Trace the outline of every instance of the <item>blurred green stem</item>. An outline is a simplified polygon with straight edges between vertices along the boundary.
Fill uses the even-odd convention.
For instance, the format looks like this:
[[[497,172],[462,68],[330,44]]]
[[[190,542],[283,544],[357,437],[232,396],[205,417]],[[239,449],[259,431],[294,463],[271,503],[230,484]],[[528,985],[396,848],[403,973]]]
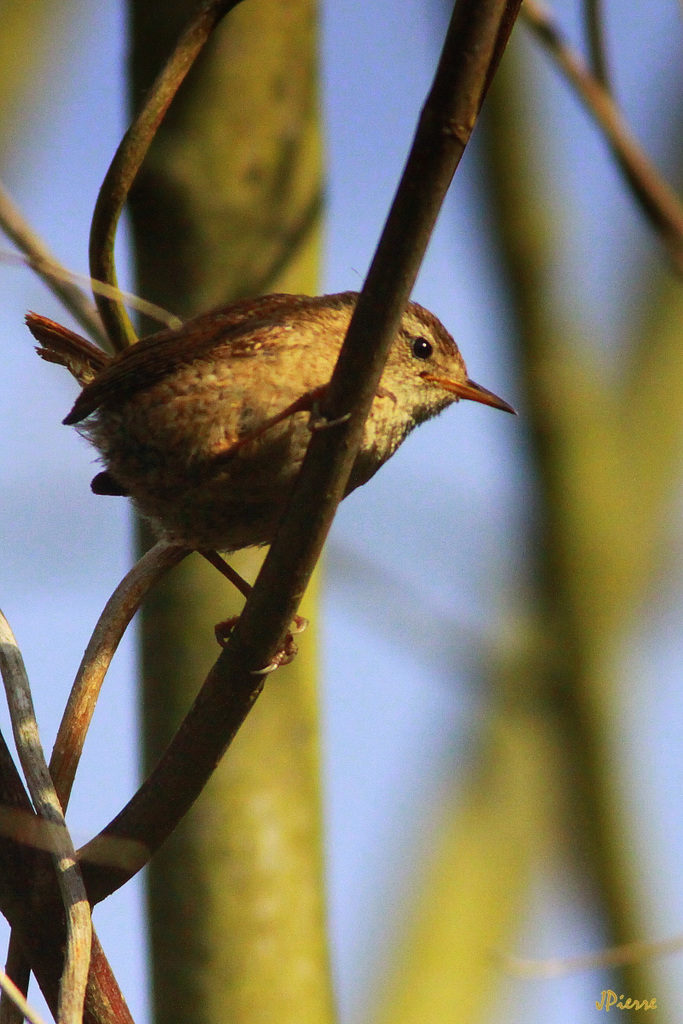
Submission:
[[[615,677],[618,648],[646,591],[652,566],[651,549],[660,529],[661,509],[649,506],[647,518],[638,513],[632,456],[632,425],[622,414],[618,385],[602,378],[595,355],[578,334],[569,331],[570,317],[560,317],[551,271],[562,258],[559,216],[549,213],[545,172],[533,157],[536,122],[519,53],[511,54],[491,95],[486,136],[488,191],[501,257],[501,269],[515,320],[516,349],[530,431],[530,453],[539,487],[534,546],[537,555],[530,574],[545,656],[545,668],[534,684],[538,705],[564,750],[566,770],[566,812],[576,831],[568,832],[603,905],[610,945],[642,937],[638,877],[630,836],[628,804],[619,786],[614,738],[618,704]],[[614,984],[617,989],[633,994],[652,990],[644,966],[626,967]],[[529,679],[519,677],[519,688],[529,687]],[[668,487],[656,487],[661,501]],[[677,417],[676,433],[680,442],[681,422]],[[683,360],[683,347],[678,345],[678,361]],[[646,490],[655,481],[642,479]]]
[[[333,1016],[325,931],[318,758],[315,627],[303,634],[296,661],[267,680],[265,690],[200,799],[152,863],[148,876],[155,1012],[160,1022],[255,1024],[307,1022],[327,1024]],[[251,0],[224,20],[186,79],[159,130],[130,196],[139,291],[184,317],[267,287],[283,291],[316,292],[321,178],[317,96],[316,9],[311,0]],[[164,747],[217,654],[212,625],[239,610],[242,601],[212,566],[195,556],[175,570],[147,603],[142,623],[143,721],[146,766],[150,767]],[[145,95],[195,4],[176,0],[163,8],[148,0],[133,0],[130,7],[132,39],[131,86],[134,102]],[[262,556],[247,551],[230,562],[252,579]],[[311,594],[304,614],[316,622]]]

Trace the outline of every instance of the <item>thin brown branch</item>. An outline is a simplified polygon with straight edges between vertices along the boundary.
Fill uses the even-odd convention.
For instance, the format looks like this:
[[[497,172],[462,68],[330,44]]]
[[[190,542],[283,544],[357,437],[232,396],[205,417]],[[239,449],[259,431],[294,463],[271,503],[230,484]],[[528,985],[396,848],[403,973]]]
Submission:
[[[84,1019],[83,1024],[134,1024],[131,1014],[100,944],[96,933],[93,929],[93,939],[91,961],[91,968],[86,995]]]
[[[124,136],[103,181],[94,210],[90,235],[90,269],[92,277],[114,286],[117,282],[114,249],[118,221],[134,180],[158,128],[171,102],[197,56],[215,28],[225,15],[238,4],[241,0],[208,0],[200,8],[180,38],[173,53],[154,83],[143,108]],[[117,351],[137,341],[137,335],[122,303],[97,295],[96,302],[111,343]]]
[[[584,0],[584,20],[589,51],[591,69],[594,77],[609,93],[610,89],[610,80],[605,36],[602,0]]]
[[[683,276],[683,205],[674,191],[661,176],[629,130],[609,93],[590,72],[577,52],[566,43],[546,8],[534,0],[525,0],[522,14],[526,22],[545,46],[576,91],[602,131],[638,204],[662,240],[678,274]]]
[[[30,689],[22,657],[7,621],[0,611],[0,668],[3,677],[18,754],[36,811],[45,820],[60,826],[55,832],[55,844],[52,853],[67,920],[67,939],[63,974],[60,985],[58,1009],[58,1024],[81,1024],[91,953],[91,928],[90,909],[74,849],[41,746]]]
[[[48,287],[60,300],[89,335],[107,350],[109,345],[99,316],[96,309],[83,291],[73,283],[71,273],[59,263],[39,236],[35,233],[0,183],[0,228],[25,256],[29,264]]]
[[[359,446],[363,428],[398,323],[407,301],[439,210],[473,128],[493,63],[497,62],[516,15],[520,0],[457,0],[432,90],[424,107],[410,156],[320,414],[330,426],[314,432],[293,499],[235,630],[181,726],[156,768],[132,800],[101,834],[80,851],[89,896],[95,903],[122,884],[134,871],[98,866],[87,862],[99,858],[102,841],[115,836],[144,842],[150,857],[193,803],[263,687],[262,669],[276,654],[309,580],[342,495]]]
[[[61,721],[50,762],[50,772],[62,807],[66,808],[86,736],[104,678],[125,630],[147,593],[167,571],[189,554],[189,550],[160,541],[141,558],[123,579],[106,604],[85,651]]]

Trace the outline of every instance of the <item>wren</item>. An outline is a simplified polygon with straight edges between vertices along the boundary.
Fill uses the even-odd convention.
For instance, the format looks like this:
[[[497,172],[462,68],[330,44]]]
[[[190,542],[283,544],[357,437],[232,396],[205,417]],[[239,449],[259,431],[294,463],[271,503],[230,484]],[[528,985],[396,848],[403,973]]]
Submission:
[[[45,359],[66,366],[84,387],[64,423],[73,424],[98,450],[106,467],[91,483],[95,493],[129,495],[140,513],[169,541],[200,550],[229,551],[270,542],[289,498],[310,437],[311,418],[329,380],[357,300],[354,292],[318,297],[278,294],[246,300],[192,318],[176,329],[163,329],[112,358],[72,331],[30,312],[26,322],[41,346],[36,350]],[[412,302],[405,311],[364,430],[362,441],[345,494],[369,480],[415,427],[460,399],[469,399],[510,412],[515,411],[499,397],[469,379],[462,356],[449,333],[432,313]]]

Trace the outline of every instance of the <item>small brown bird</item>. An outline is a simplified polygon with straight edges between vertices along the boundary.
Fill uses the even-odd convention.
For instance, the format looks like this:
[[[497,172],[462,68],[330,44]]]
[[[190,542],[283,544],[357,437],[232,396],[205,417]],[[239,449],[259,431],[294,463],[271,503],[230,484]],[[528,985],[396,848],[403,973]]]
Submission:
[[[140,513],[168,540],[196,549],[229,551],[270,542],[288,500],[310,437],[309,418],[329,381],[357,299],[357,292],[317,297],[276,294],[240,302],[190,319],[177,329],[161,329],[113,358],[73,332],[31,312],[27,324],[41,346],[36,350],[44,359],[64,365],[84,387],[64,423],[75,424],[99,451],[106,468],[91,482],[95,493],[129,495]],[[432,313],[412,302],[404,314],[368,418],[346,493],[369,480],[413,428],[462,397],[514,413],[506,402],[469,379],[462,356],[449,333]]]

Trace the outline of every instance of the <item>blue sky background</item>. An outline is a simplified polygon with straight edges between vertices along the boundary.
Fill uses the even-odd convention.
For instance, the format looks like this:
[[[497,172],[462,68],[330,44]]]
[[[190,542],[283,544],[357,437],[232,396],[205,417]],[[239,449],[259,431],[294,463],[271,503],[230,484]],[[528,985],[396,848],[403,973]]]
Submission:
[[[416,432],[373,482],[343,503],[328,544],[323,619],[324,709],[331,921],[336,975],[345,1024],[360,1020],[374,970],[387,954],[387,927],[400,920],[401,892],[410,885],[418,853],[428,845],[440,792],[464,757],[480,705],[471,666],[512,614],[522,563],[530,482],[523,456],[524,412],[516,421],[481,407],[462,405]],[[92,451],[60,422],[76,393],[69,376],[36,359],[22,316],[27,308],[65,320],[57,304],[27,271],[0,265],[0,316],[5,386],[0,392],[0,603],[17,636],[29,669],[45,746],[50,749],[74,671],[101,608],[131,561],[130,526],[125,503],[91,495]],[[323,67],[329,170],[325,292],[359,287],[388,208],[438,56],[446,20],[445,9],[416,0],[338,0],[324,4]],[[89,221],[97,190],[125,124],[122,96],[123,14],[119,0],[80,0],[77,24],[51,42],[45,76],[34,88],[51,103],[29,109],[3,174],[6,185],[30,220],[67,266],[85,272]],[[681,814],[681,496],[671,513],[666,566],[624,655],[625,715],[615,738],[637,751],[624,776],[638,824],[636,840],[648,872],[651,938],[683,933]],[[609,353],[629,320],[635,265],[659,260],[660,251],[627,198],[602,142],[540,53],[534,59],[544,98],[542,131],[563,183],[557,199],[567,232],[568,258],[558,269],[558,314],[579,317],[582,329]],[[519,398],[505,346],[506,314],[496,294],[473,155],[468,154],[443,212],[414,295],[449,326],[462,348],[471,377],[517,403]],[[681,96],[683,45],[679,6],[673,0],[613,1],[606,4],[614,52],[616,89],[640,137],[664,164],[671,157]],[[136,781],[134,655],[128,639],[115,658],[94,720],[69,814],[77,843],[105,824],[131,794]],[[562,866],[550,866],[535,886],[518,952],[540,956],[567,955],[600,947],[601,938],[580,885]],[[139,882],[133,882],[95,911],[96,927],[137,1022],[147,1019]],[[504,984],[499,1020],[587,1024],[603,984],[598,974],[556,981]],[[680,956],[660,964],[658,997],[675,1021],[683,1011]],[[560,6],[567,30],[580,39],[574,1]],[[87,788],[97,779],[97,803]]]

